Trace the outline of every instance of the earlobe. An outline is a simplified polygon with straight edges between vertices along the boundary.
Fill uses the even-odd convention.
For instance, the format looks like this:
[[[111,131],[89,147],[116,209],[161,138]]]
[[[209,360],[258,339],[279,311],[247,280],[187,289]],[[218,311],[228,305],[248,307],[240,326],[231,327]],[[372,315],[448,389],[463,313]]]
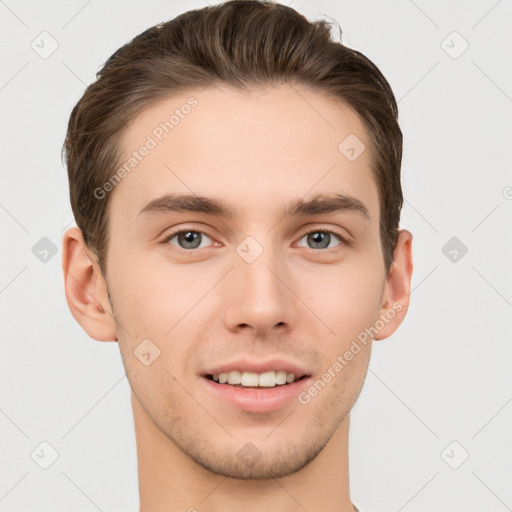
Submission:
[[[108,298],[106,283],[100,271],[99,266],[96,261],[92,261],[88,254],[81,230],[77,226],[65,231],[62,242],[62,262],[66,300],[73,316],[91,338],[101,341],[117,341],[116,327]]]
[[[413,268],[412,247],[412,234],[406,230],[400,230],[397,243],[393,255],[393,263],[387,278],[385,290],[387,301],[381,310],[380,314],[381,324],[384,324],[382,329],[374,336],[374,340],[380,340],[388,337],[395,332],[404,319],[409,306],[410,294],[410,288]]]

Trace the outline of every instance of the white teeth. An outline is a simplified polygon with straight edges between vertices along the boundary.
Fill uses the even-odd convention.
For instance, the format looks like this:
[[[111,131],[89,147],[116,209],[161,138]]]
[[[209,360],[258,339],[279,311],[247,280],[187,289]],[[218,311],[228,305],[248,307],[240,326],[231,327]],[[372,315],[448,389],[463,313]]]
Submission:
[[[228,374],[228,384],[233,384],[231,385],[239,384],[241,383],[241,379],[242,375],[239,371],[230,371]]]
[[[286,379],[287,383],[290,383],[294,381],[295,379],[295,374],[291,373],[289,373],[288,375],[287,373]]]
[[[274,387],[276,384],[276,375],[275,371],[269,371],[271,372],[267,372],[260,374],[259,373],[258,381],[258,385],[261,387]]]
[[[243,372],[241,378],[241,385],[246,386],[251,386],[253,387],[258,386],[258,374],[253,372]]]
[[[287,373],[284,371],[280,371],[276,372],[276,384],[278,385],[282,385],[286,383],[287,381],[286,382]]]
[[[233,385],[239,385],[249,387],[274,387],[277,385],[283,385],[294,382],[296,377],[294,373],[288,373],[285,371],[272,371],[264,372],[259,374],[254,372],[243,372],[236,370],[220,373],[213,375],[213,380],[222,384],[227,383]]]

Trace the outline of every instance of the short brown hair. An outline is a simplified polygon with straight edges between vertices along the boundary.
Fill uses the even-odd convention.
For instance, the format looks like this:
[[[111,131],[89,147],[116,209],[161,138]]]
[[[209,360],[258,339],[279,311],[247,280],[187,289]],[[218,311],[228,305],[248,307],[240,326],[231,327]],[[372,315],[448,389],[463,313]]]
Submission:
[[[107,60],[72,111],[63,148],[67,164],[71,205],[75,219],[87,245],[95,254],[102,272],[106,275],[106,256],[109,242],[108,227],[109,194],[103,199],[97,199],[94,191],[109,180],[120,161],[119,142],[128,123],[145,108],[173,94],[205,87],[211,84],[224,84],[237,88],[255,87],[288,83],[300,84],[312,90],[336,99],[351,107],[361,118],[370,138],[373,172],[379,191],[380,213],[380,235],[386,271],[390,269],[398,236],[400,215],[403,201],[400,179],[402,152],[402,133],[398,123],[398,107],[390,85],[376,66],[361,53],[331,38],[332,23],[322,20],[311,22],[292,8],[268,1],[252,0],[232,0],[220,4],[186,12],[168,21],[149,28],[120,48]]]

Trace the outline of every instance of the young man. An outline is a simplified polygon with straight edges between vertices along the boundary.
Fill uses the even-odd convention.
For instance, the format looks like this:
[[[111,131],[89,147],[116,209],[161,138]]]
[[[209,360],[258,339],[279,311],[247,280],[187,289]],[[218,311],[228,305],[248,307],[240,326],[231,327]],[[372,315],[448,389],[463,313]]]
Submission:
[[[63,239],[63,262],[66,297],[73,316],[94,340],[117,340],[130,385],[137,444],[140,512],[195,511],[266,511],[353,512],[349,486],[348,450],[350,413],[365,380],[373,341],[389,337],[402,322],[408,308],[412,268],[411,233],[398,228],[403,197],[400,184],[402,140],[394,94],[378,69],[365,56],[332,40],[327,22],[310,22],[288,6],[264,2],[237,0],[192,11],[147,30],[112,55],[71,113],[65,147],[72,207],[78,227],[68,229]]]

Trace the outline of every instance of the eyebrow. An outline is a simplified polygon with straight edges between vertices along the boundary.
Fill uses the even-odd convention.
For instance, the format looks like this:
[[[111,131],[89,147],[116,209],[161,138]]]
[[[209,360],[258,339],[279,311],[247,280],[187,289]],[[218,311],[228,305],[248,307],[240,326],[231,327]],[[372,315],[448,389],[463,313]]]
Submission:
[[[196,212],[231,219],[237,215],[237,210],[221,199],[212,198],[189,194],[167,194],[151,201],[143,207],[139,214],[144,216],[163,213],[180,212]],[[331,194],[327,195],[318,195],[306,201],[301,198],[294,200],[287,206],[281,209],[281,214],[283,218],[341,212],[357,212],[363,215],[366,219],[370,220],[369,211],[361,201],[353,196],[341,194]]]

